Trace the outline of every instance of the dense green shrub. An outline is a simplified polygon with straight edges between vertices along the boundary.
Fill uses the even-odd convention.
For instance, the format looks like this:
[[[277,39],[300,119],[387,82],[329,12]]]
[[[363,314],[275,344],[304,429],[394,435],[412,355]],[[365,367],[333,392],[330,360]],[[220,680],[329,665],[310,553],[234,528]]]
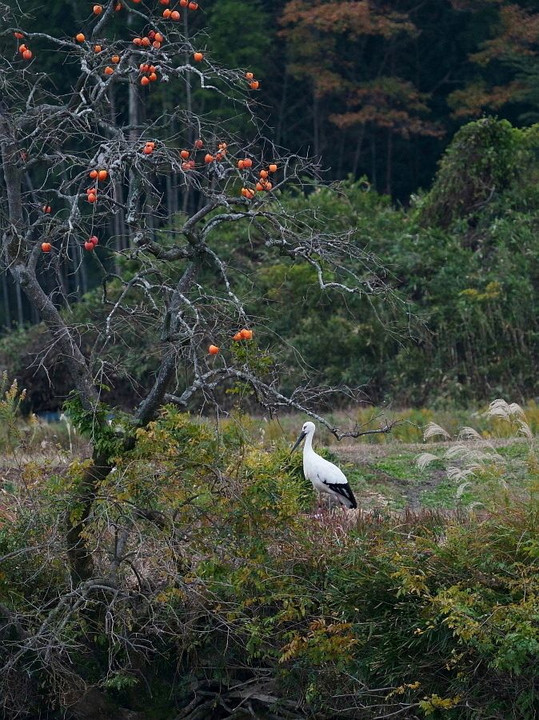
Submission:
[[[409,211],[392,207],[388,199],[375,193],[365,181],[341,183],[333,187],[315,187],[280,195],[277,200],[297,222],[303,222],[316,234],[331,229],[357,249],[356,260],[348,267],[367,283],[385,282],[393,291],[338,296],[320,289],[314,266],[290,261],[285,254],[277,259],[268,257],[264,227],[245,222],[209,233],[208,240],[237,271],[234,288],[257,323],[255,331],[259,346],[280,359],[280,383],[285,392],[302,385],[362,387],[370,400],[410,405],[458,401],[462,406],[501,395],[524,399],[538,394],[535,358],[539,355],[538,299],[539,259],[536,240],[539,229],[539,197],[537,193],[538,125],[522,131],[489,118],[464,126],[449,147],[431,190]],[[126,405],[131,393],[150,384],[161,339],[148,335],[135,291],[124,301],[134,309],[116,328],[115,340],[95,347],[95,329],[104,326],[109,308],[100,307],[97,291],[77,306],[73,320],[87,340],[84,347],[103,376],[103,396],[113,404]],[[61,404],[62,397],[50,398],[47,375],[38,360],[46,355],[47,337],[35,327],[26,333],[10,334],[0,341],[0,364],[28,390],[34,408]],[[117,291],[111,283],[110,300]],[[50,371],[59,374],[53,362]],[[163,232],[162,243],[170,241]]]
[[[220,718],[243,704],[274,717],[372,718],[399,711],[402,717],[526,719],[535,717],[539,636],[537,628],[539,469],[529,458],[526,494],[491,496],[491,510],[453,515],[427,512],[380,515],[359,513],[312,514],[313,492],[300,475],[300,454],[291,457],[282,442],[263,447],[256,424],[240,416],[214,426],[168,408],[158,420],[139,432],[136,448],[102,481],[88,533],[97,558],[96,577],[73,589],[63,563],[62,516],[79,512],[71,500],[83,466],[77,461],[63,477],[53,477],[39,484],[22,482],[5,496],[0,529],[0,611],[5,642],[0,652],[4,701],[7,715],[49,706],[51,718],[76,705],[75,695],[85,683],[96,687],[109,704],[164,718],[191,703],[193,718],[209,712]],[[22,697],[13,691],[24,683],[27,691]]]
[[[470,222],[477,222],[485,206],[497,199],[512,186],[529,164],[530,160],[528,149],[523,140],[526,132],[511,126],[509,122],[487,117],[467,124],[459,130],[440,161],[437,175],[432,188],[420,205],[421,220],[426,225],[434,225],[447,228],[456,220],[466,219]]]

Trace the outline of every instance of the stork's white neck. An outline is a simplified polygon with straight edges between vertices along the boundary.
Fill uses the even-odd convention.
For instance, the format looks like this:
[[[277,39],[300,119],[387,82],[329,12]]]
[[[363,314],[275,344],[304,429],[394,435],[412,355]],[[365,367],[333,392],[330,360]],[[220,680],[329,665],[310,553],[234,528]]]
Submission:
[[[312,442],[314,434],[314,432],[308,432],[305,437],[304,446],[303,452],[306,453],[312,451]]]

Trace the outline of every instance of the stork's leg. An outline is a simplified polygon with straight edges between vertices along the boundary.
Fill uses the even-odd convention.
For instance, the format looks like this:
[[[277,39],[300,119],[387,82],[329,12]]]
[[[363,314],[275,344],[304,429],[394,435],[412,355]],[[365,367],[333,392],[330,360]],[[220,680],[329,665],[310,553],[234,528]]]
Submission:
[[[326,515],[331,514],[332,506],[332,499],[330,495],[320,493],[320,501],[322,505],[322,512]]]
[[[327,499],[324,493],[316,492],[317,500],[316,515],[322,517],[326,515],[327,511]]]

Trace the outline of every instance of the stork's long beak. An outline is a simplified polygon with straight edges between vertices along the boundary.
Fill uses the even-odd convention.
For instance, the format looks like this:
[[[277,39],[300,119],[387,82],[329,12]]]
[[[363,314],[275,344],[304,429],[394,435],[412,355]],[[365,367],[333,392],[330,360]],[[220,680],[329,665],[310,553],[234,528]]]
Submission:
[[[292,454],[302,441],[306,435],[307,434],[306,432],[302,432],[299,436],[295,443],[290,452],[290,454]]]

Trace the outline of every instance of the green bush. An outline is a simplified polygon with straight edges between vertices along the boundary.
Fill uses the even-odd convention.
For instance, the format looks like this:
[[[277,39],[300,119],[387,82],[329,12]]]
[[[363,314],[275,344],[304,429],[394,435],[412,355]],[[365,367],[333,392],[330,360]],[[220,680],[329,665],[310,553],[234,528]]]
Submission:
[[[270,258],[265,244],[273,232],[262,223],[254,228],[248,218],[232,227],[219,226],[208,234],[208,243],[217,245],[225,262],[238,270],[233,290],[243,298],[254,325],[258,346],[279,372],[281,389],[288,393],[302,384],[362,388],[368,400],[410,406],[459,402],[463,407],[501,395],[525,400],[538,394],[536,359],[539,353],[538,299],[539,257],[536,249],[539,218],[536,159],[539,154],[539,125],[521,131],[506,122],[487,118],[462,127],[449,147],[432,188],[409,210],[393,208],[387,198],[374,193],[365,180],[344,182],[332,187],[312,186],[277,195],[274,209],[284,229],[291,222],[316,236],[330,229],[355,248],[355,260],[329,278],[336,282],[346,280],[346,272],[355,272],[370,290],[364,294],[341,295],[321,288],[314,265],[285,256]],[[84,349],[95,361],[95,371],[103,374],[103,398],[112,404],[127,408],[135,390],[150,385],[157,357],[162,348],[161,339],[146,332],[143,297],[133,287],[122,303],[137,312],[115,315],[111,325],[114,340],[96,348],[96,329],[104,329],[108,309],[100,305],[100,291],[91,293],[76,307],[73,319],[85,338]],[[0,363],[27,388],[33,409],[60,402],[52,397],[44,369],[35,375],[34,358],[44,355],[49,340],[38,327],[23,333],[11,334],[0,340]],[[60,367],[54,362],[49,370],[62,390]],[[332,396],[330,404],[346,403],[350,395]],[[225,393],[220,400],[229,408],[236,399]],[[108,298],[114,299],[119,291],[112,281]],[[171,242],[165,231],[161,233],[162,243]],[[242,361],[231,352],[231,363]],[[167,267],[158,268],[165,278]]]
[[[97,563],[95,578],[74,589],[63,565],[62,516],[76,510],[70,501],[84,465],[75,461],[70,472],[33,488],[31,496],[23,483],[15,493],[10,520],[0,531],[0,555],[4,556],[0,586],[3,633],[9,628],[11,640],[0,649],[0,661],[11,671],[2,675],[4,696],[19,713],[47,705],[55,717],[81,682],[95,686],[112,705],[166,717],[191,703],[202,712],[219,712],[247,703],[255,713],[294,718],[374,718],[398,711],[403,717],[534,718],[539,640],[537,627],[539,494],[531,463],[527,492],[492,494],[491,510],[468,514],[427,512],[381,515],[339,511],[333,514],[312,515],[315,494],[300,474],[301,457],[278,441],[263,449],[257,425],[239,415],[215,425],[167,408],[158,420],[139,432],[137,445],[101,484],[88,532]],[[32,686],[23,708],[10,691],[23,680]],[[237,688],[257,688],[248,701]]]
[[[487,117],[467,124],[458,131],[441,160],[433,187],[420,204],[420,216],[423,224],[447,228],[457,220],[477,221],[486,205],[498,198],[515,183],[529,159],[526,146],[523,141],[524,132],[514,127],[507,121]]]

